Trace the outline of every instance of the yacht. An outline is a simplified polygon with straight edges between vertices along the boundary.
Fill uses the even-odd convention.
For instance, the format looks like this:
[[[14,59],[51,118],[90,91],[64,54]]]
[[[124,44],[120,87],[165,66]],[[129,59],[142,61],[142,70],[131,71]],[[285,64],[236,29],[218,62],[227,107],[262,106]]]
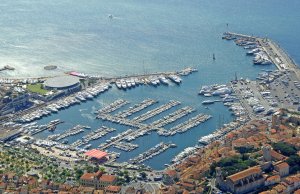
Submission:
[[[166,85],[170,84],[169,83],[167,79],[165,78],[167,77],[161,76],[160,75],[159,79],[161,82],[162,83]]]
[[[120,89],[122,88],[122,85],[120,81],[118,79],[115,84],[116,84],[117,88]]]

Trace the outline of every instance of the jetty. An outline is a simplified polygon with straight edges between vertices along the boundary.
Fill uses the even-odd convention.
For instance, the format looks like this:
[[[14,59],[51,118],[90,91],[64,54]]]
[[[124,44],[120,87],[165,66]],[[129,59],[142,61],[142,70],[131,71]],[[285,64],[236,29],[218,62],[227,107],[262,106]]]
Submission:
[[[287,69],[295,71],[298,77],[299,78],[300,78],[300,74],[298,65],[297,65],[291,57],[276,43],[272,40],[268,38],[263,38],[255,36],[252,36],[241,34],[230,32],[225,32],[223,37],[229,37],[243,39],[254,42],[257,42],[268,56],[269,58],[272,62],[279,70],[283,70]]]

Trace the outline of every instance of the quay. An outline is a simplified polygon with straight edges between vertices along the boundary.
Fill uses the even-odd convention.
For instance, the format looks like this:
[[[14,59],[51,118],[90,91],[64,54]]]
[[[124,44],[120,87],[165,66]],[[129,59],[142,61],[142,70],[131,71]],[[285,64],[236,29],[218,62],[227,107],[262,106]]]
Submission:
[[[258,42],[261,47],[271,60],[276,67],[280,70],[289,69],[295,71],[298,77],[299,78],[300,78],[299,67],[282,48],[276,43],[272,40],[268,38],[262,38],[254,36],[245,35],[231,32],[225,32],[224,35],[228,35],[234,37],[248,40],[254,42]]]

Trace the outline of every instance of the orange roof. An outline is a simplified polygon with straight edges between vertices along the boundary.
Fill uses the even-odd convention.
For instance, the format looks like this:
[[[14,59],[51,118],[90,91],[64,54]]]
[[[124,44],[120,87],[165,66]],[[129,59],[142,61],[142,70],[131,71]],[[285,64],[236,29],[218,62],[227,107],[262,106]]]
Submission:
[[[93,150],[90,150],[85,153],[85,155],[93,158],[100,159],[107,156],[107,153],[96,149],[91,149]]]
[[[278,175],[273,175],[275,176],[271,176],[266,179],[267,181],[271,181],[278,180],[279,179],[280,181],[280,176]]]
[[[100,177],[100,181],[105,182],[114,182],[116,180],[116,176],[112,175],[107,175],[105,174]]]
[[[291,177],[287,177],[285,180],[286,183],[290,185],[294,184],[295,183],[300,183],[300,177],[294,176],[289,176]]]
[[[285,156],[279,153],[274,150],[269,151],[271,152],[272,159],[273,158],[275,158],[277,160],[281,160],[285,159]]]
[[[121,188],[120,186],[115,186],[109,185],[111,186],[107,186],[105,190],[107,191],[116,192],[120,192]]]
[[[260,168],[256,166],[256,167],[249,168],[245,170],[232,175],[227,177],[227,179],[229,179],[233,182],[235,182],[241,179],[245,178],[254,174],[260,174],[262,172]]]
[[[166,174],[172,177],[177,175],[177,172],[174,170],[166,170],[165,173]]]
[[[95,178],[95,174],[93,173],[84,173],[80,178],[80,179],[85,180],[93,180]]]
[[[288,163],[284,162],[277,164],[274,166],[280,169],[278,170],[282,169],[287,168],[289,167]]]

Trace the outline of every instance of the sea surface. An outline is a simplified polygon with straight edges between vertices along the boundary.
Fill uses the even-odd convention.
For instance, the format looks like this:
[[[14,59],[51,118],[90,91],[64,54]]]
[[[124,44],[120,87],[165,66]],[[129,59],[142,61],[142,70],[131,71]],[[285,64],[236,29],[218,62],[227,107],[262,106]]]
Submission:
[[[169,128],[199,113],[211,114],[213,118],[207,122],[183,134],[179,134],[172,137],[161,137],[154,133],[150,135],[139,138],[133,142],[141,146],[132,152],[122,152],[119,161],[126,161],[162,141],[171,141],[177,144],[177,148],[170,149],[144,163],[156,169],[163,169],[165,163],[169,163],[172,158],[186,147],[195,145],[200,137],[212,133],[220,124],[228,122],[234,119],[226,108],[220,102],[209,106],[208,110],[200,103],[206,98],[196,95],[202,85],[218,83],[226,83],[234,78],[235,73],[240,77],[254,79],[262,69],[274,69],[274,66],[256,66],[252,64],[252,58],[245,55],[245,49],[236,46],[233,42],[221,40],[222,32],[230,31],[252,35],[269,37],[281,45],[296,62],[300,63],[300,1],[296,0],[283,1],[279,0],[254,0],[250,1],[242,0],[167,0],[163,1],[155,0],[120,0],[106,1],[92,0],[88,1],[70,0],[19,0],[17,1],[0,1],[0,67],[9,64],[17,69],[13,71],[0,72],[0,77],[35,77],[62,74],[66,71],[75,71],[96,74],[109,77],[123,75],[161,71],[179,70],[189,66],[198,68],[199,72],[183,78],[183,85],[160,86],[156,88],[149,86],[142,86],[126,91],[120,91],[115,88],[91,101],[67,109],[38,121],[42,124],[54,119],[59,118],[67,122],[58,127],[55,133],[59,133],[77,124],[90,125],[93,131],[103,125],[114,127],[118,130],[97,141],[92,142],[93,147],[97,147],[100,143],[122,131],[129,128],[94,119],[92,112],[118,99],[122,98],[131,102],[126,108],[147,98],[158,99],[159,103],[137,114],[141,114],[172,99],[182,101],[179,107],[192,106],[198,111],[173,124],[166,126]],[[57,65],[58,69],[54,71],[47,71],[42,68],[47,65]],[[152,119],[156,120],[178,109],[174,108]],[[44,132],[36,136],[44,139],[50,132]],[[83,134],[69,138],[70,144]],[[211,59],[214,52],[216,58],[215,62]],[[109,19],[109,14],[113,15],[113,19]]]

